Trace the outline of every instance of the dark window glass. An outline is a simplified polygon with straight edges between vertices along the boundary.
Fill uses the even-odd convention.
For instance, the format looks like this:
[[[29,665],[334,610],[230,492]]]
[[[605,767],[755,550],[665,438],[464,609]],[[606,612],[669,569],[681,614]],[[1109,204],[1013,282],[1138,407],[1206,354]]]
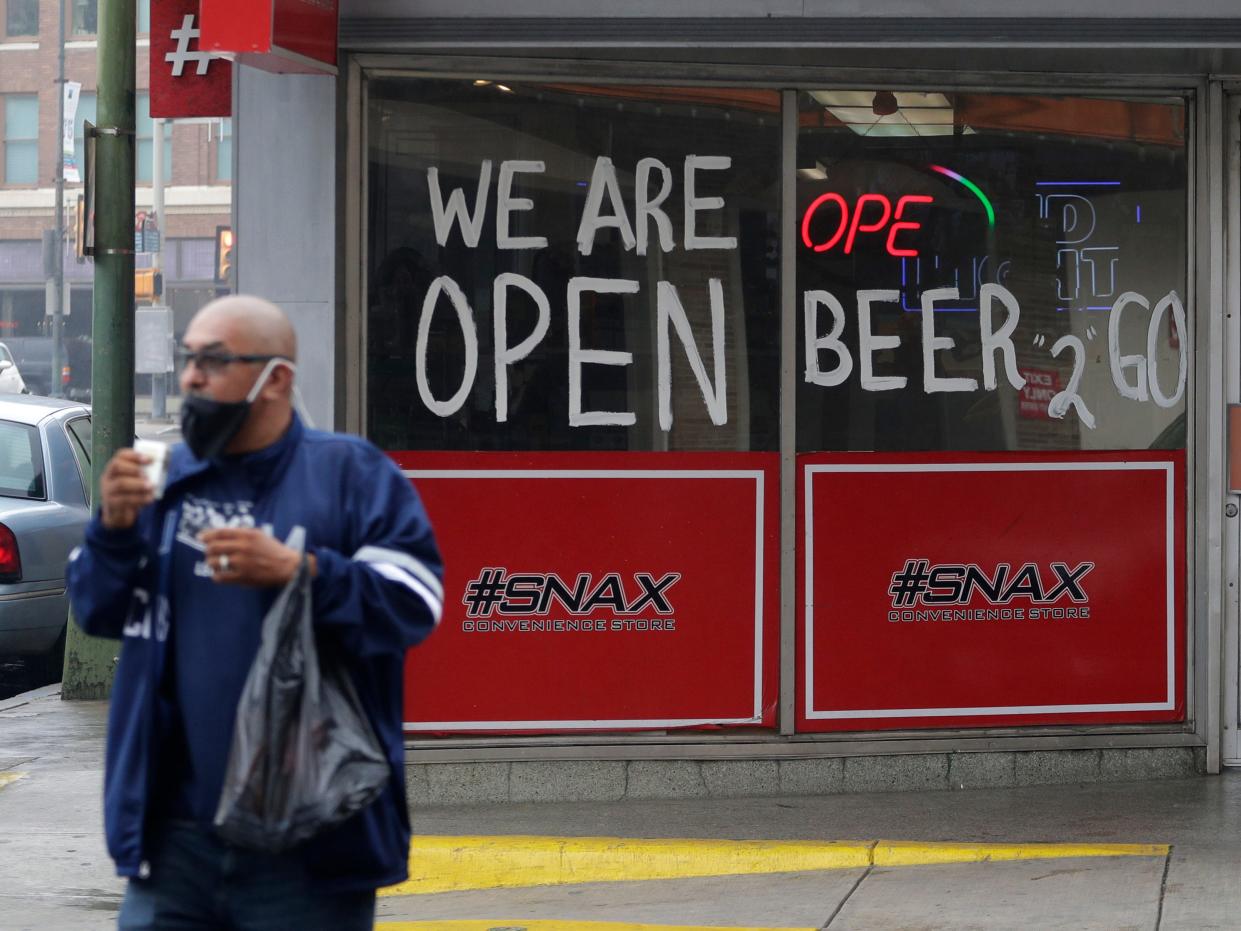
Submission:
[[[899,450],[1088,449],[1183,445],[1189,358],[1186,319],[1187,170],[1184,102],[1179,101],[834,90],[800,94],[797,161],[799,334],[798,450]],[[1010,333],[1002,329],[1014,311],[1019,315]],[[935,310],[923,311],[930,291]]]
[[[84,507],[86,503],[85,488],[72,445],[63,431],[53,424],[47,428],[47,439],[52,478],[52,489],[55,499],[64,504]]]
[[[391,79],[369,85],[367,411],[369,435],[388,449],[776,449],[778,439],[778,330],[779,95],[769,91],[505,84],[488,81]],[[496,294],[508,300],[497,328]]]
[[[38,32],[38,0],[7,0],[5,7],[5,20],[6,36],[12,38],[28,36],[36,36]]]
[[[70,436],[72,449],[78,468],[84,490],[89,489],[91,478],[91,462],[92,422],[88,416],[71,420],[67,425],[67,430]]]
[[[44,498],[44,468],[37,427],[8,421],[0,421],[0,496],[20,498],[39,499]]]

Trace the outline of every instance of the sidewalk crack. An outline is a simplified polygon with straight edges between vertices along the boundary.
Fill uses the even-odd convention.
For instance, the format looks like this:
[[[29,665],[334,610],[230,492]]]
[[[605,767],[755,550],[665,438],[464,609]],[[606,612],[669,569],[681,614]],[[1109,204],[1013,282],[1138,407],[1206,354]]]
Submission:
[[[821,927],[820,931],[826,931],[841,912],[847,903],[863,882],[871,873],[874,868],[873,861],[858,878],[848,892],[841,900],[827,920]]]
[[[1161,880],[1159,898],[1156,919],[1154,927],[1154,931],[1160,931],[1162,919],[1162,915],[1172,854],[1174,850],[1174,846],[1170,845],[1165,858],[1165,862]]]

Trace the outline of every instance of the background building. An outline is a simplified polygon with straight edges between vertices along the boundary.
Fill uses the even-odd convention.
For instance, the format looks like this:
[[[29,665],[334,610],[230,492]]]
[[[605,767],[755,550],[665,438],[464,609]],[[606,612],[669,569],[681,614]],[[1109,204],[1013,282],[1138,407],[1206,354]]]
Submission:
[[[62,140],[57,125],[59,5],[49,0],[0,0],[0,340],[50,336],[51,291],[44,266],[43,233],[54,228],[55,180]],[[178,333],[196,309],[216,295],[216,229],[230,224],[232,145],[229,119],[164,123],[165,213],[162,223],[165,300],[173,309]],[[65,23],[65,78],[82,86],[75,121],[75,163],[81,168],[83,122],[95,120],[98,0],[63,0]],[[92,267],[89,260],[80,263],[74,255],[74,212],[81,185],[65,182],[66,238],[63,258],[66,293],[65,339],[71,364],[90,359],[81,349],[91,339]],[[137,211],[145,215],[152,207],[152,150],[158,129],[148,112],[150,0],[140,0],[138,7],[136,134]],[[89,387],[89,371],[76,371],[71,375],[76,388]],[[138,254],[137,268],[151,268],[151,253]],[[139,379],[139,390],[145,393],[150,380]]]

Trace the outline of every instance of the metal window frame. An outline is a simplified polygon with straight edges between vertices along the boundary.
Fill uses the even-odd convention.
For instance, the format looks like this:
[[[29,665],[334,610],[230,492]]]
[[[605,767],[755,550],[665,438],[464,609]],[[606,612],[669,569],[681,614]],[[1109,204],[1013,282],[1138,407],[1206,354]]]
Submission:
[[[632,734],[463,737],[406,740],[427,761],[506,761],[552,759],[684,759],[813,758],[856,755],[1001,750],[1206,747],[1208,771],[1219,771],[1223,580],[1219,541],[1223,497],[1210,492],[1222,488],[1223,313],[1209,313],[1200,321],[1198,309],[1223,307],[1223,200],[1211,194],[1222,185],[1223,85],[1196,75],[1059,74],[868,70],[772,65],[756,78],[752,65],[506,57],[483,55],[342,52],[342,101],[344,162],[342,311],[344,340],[343,427],[366,435],[367,144],[367,82],[384,77],[558,81],[637,85],[740,86],[781,91],[782,106],[780,401],[781,508],[780,565],[781,586],[779,715],[772,732],[637,732]],[[795,411],[796,364],[795,181],[797,88],[853,88],[860,86],[898,89],[927,85],[946,90],[1163,98],[1184,101],[1187,117],[1187,336],[1195,350],[1187,387],[1187,483],[1186,586],[1185,722],[1171,724],[1076,725],[795,734],[796,548],[794,520],[796,456]]]
[[[1222,259],[1225,268],[1224,301],[1222,306],[1223,390],[1222,405],[1241,403],[1241,250],[1237,247],[1241,234],[1241,85],[1224,86],[1224,118],[1228,126],[1223,134],[1227,149],[1223,169],[1224,197],[1218,198],[1225,206],[1224,224],[1226,251]],[[1226,665],[1221,676],[1220,721],[1209,726],[1220,742],[1219,764],[1241,766],[1241,591],[1241,518],[1225,514],[1223,521],[1222,558],[1222,624],[1219,662]],[[1241,494],[1229,492],[1225,479],[1227,466],[1225,449],[1220,491],[1225,508],[1241,509]]]

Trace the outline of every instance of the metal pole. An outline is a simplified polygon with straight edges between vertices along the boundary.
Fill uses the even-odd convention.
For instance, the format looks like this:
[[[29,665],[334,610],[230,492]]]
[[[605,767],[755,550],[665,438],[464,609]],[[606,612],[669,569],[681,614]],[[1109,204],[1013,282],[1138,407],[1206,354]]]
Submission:
[[[65,76],[65,4],[61,3],[58,21],[57,134],[55,188],[55,246],[54,304],[52,310],[52,340],[50,394],[54,397],[63,397],[61,374],[63,364],[63,352],[64,260],[64,159],[62,148],[64,116]]]
[[[165,123],[164,119],[155,119],[153,123],[152,160],[153,213],[156,219],[160,247],[153,253],[152,262],[156,282],[153,300],[154,305],[164,305],[163,263],[163,251],[166,238],[166,230],[164,206],[165,173],[164,158],[164,143]],[[160,372],[151,374],[151,419],[158,421],[166,420],[166,373]]]
[[[92,353],[93,438],[92,447],[92,500],[97,500],[101,472],[116,450],[132,444],[134,433],[134,275],[135,61],[136,29],[135,0],[112,0],[99,4],[98,41],[98,134],[96,148],[96,199]],[[94,699],[108,696],[119,646],[113,641],[86,637],[72,622],[67,627],[65,671],[61,694],[66,699]]]

